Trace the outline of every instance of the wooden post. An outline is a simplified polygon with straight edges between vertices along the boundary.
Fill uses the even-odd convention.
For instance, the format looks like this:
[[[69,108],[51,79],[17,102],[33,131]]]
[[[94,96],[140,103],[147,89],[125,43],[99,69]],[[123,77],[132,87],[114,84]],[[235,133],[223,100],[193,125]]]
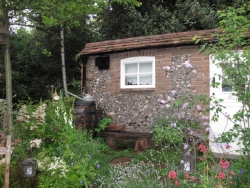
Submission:
[[[12,153],[11,148],[11,136],[9,135],[8,134],[7,139],[6,147],[0,147],[0,154],[5,154],[5,179],[4,188],[9,188],[9,177],[10,165],[11,151]]]
[[[7,128],[7,112],[5,111],[3,115],[3,130],[5,130],[6,132]]]
[[[5,188],[9,188],[9,178],[10,166],[11,150],[11,137],[9,134],[7,137],[6,151],[6,155],[5,158],[6,156],[5,160],[6,158],[5,175]]]

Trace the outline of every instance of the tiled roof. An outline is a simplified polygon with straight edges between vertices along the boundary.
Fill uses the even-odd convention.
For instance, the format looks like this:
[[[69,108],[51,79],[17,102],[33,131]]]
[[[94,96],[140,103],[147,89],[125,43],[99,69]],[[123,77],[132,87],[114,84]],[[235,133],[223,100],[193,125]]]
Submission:
[[[114,52],[130,50],[137,49],[150,48],[168,46],[173,45],[190,44],[194,44],[195,42],[193,39],[194,36],[200,36],[204,40],[211,40],[213,39],[211,34],[215,34],[220,30],[216,29],[211,29],[209,30],[192,31],[184,32],[172,33],[157,35],[146,36],[129,38],[103,41],[99,42],[87,43],[85,47],[80,53],[80,55],[95,55],[105,53],[110,53]]]

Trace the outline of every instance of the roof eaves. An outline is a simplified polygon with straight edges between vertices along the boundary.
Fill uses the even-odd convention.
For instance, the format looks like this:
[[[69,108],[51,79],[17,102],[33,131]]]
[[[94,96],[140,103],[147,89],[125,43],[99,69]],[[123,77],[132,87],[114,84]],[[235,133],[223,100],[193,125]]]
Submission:
[[[195,41],[193,39],[194,36],[200,36],[202,39],[202,41],[207,41],[212,40],[214,39],[212,35],[212,33],[217,33],[219,29],[210,29],[212,30],[192,31],[187,32],[171,33],[158,35],[146,36],[130,38],[113,40],[103,41],[99,42],[87,43],[85,47],[80,53],[80,55],[92,55],[108,53],[112,53],[124,51],[131,51],[129,50],[152,48],[180,45],[193,44],[195,44]]]

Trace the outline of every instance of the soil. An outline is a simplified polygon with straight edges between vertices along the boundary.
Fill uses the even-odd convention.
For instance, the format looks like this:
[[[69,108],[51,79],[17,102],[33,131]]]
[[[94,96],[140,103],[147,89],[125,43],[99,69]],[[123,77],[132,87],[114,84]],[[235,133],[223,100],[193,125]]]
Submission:
[[[109,165],[112,166],[121,165],[119,166],[124,166],[130,162],[131,162],[132,158],[131,157],[121,156],[116,158],[115,158],[110,161]]]

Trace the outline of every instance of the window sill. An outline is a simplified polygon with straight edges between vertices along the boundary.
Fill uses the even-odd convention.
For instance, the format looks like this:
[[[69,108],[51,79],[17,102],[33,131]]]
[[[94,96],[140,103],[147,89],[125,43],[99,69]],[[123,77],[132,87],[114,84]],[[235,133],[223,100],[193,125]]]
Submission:
[[[120,90],[121,92],[126,91],[138,91],[143,92],[146,91],[144,92],[153,91],[156,89],[154,88],[120,88]]]

